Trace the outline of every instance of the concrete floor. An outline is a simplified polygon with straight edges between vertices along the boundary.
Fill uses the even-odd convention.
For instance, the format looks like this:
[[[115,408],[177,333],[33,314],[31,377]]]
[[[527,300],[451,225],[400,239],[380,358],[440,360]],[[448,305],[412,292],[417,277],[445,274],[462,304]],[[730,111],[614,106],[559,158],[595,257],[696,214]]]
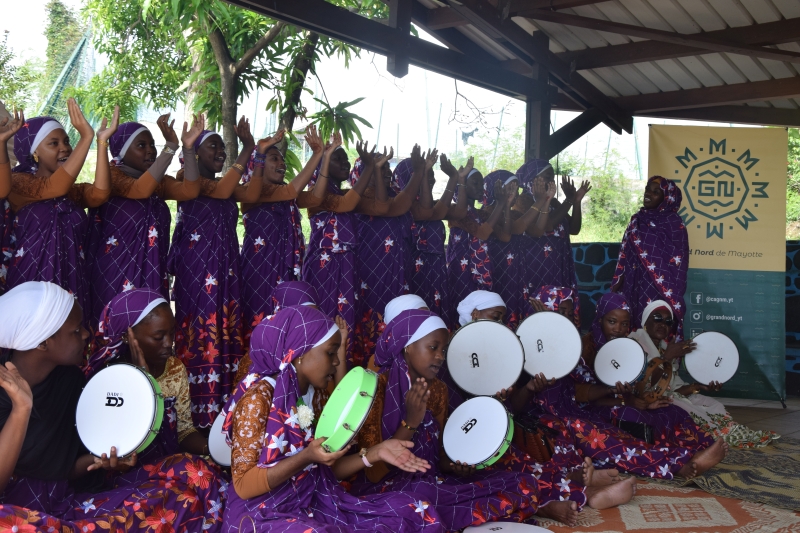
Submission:
[[[728,398],[716,398],[725,405],[735,421],[746,425],[755,430],[773,430],[783,436],[795,438],[800,438],[800,397],[789,397],[786,401],[787,409],[783,408],[780,402],[776,401],[752,400]]]

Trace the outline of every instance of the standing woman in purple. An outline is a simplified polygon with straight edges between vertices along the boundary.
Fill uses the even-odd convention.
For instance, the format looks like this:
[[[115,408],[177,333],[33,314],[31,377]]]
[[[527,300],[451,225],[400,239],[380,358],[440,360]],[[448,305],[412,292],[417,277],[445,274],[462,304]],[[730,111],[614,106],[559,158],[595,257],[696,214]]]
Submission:
[[[197,177],[187,176],[182,182],[164,175],[178,147],[178,139],[168,113],[159,117],[157,123],[166,141],[164,149],[158,155],[152,133],[144,126],[134,122],[123,123],[111,137],[109,143],[113,159],[110,170],[111,180],[111,197],[104,205],[89,210],[90,228],[87,243],[87,271],[92,281],[90,285],[91,305],[89,313],[92,325],[98,323],[104,307],[117,294],[135,288],[149,288],[161,292],[165,299],[169,299],[167,264],[168,243],[171,216],[165,200],[187,201],[196,198],[200,191],[200,183]],[[190,131],[185,123],[182,138],[184,149],[193,153],[193,144],[203,129],[203,123],[195,120]]]
[[[674,311],[675,324],[671,333],[677,334],[674,343],[683,340],[683,318],[686,311],[684,297],[686,289],[689,260],[688,233],[678,212],[682,199],[681,190],[673,181],[659,176],[654,176],[649,179],[644,192],[643,205],[632,217],[623,237],[618,262],[612,284],[612,290],[622,293],[629,304],[633,329],[642,328],[641,320],[644,310],[651,301],[662,300],[667,301]]]
[[[572,182],[566,177],[562,178],[561,186],[565,196],[564,203],[560,202],[547,193],[548,188],[555,187],[555,171],[546,159],[534,159],[524,164],[518,169],[516,174],[527,193],[533,197],[534,204],[532,208],[538,212],[536,220],[531,223],[526,232],[531,238],[525,247],[525,256],[527,288],[527,297],[537,294],[541,287],[549,285],[572,288],[577,295],[577,279],[570,239],[570,235],[576,235],[580,232],[582,221],[581,202],[591,187],[585,180],[577,190]],[[577,326],[579,326],[579,303],[576,299],[574,311]],[[533,308],[527,303],[525,316],[534,312]]]
[[[502,182],[498,181],[496,185],[495,196],[503,199],[494,205],[478,210],[474,206],[474,201],[483,201],[484,191],[484,178],[480,171],[472,169],[466,179],[466,186],[463,191],[467,196],[467,215],[459,220],[449,220],[450,234],[447,246],[448,302],[446,321],[450,330],[459,328],[458,314],[454,303],[462,301],[466,296],[476,290],[492,290],[493,281],[488,239],[498,229],[498,239],[507,240],[511,237],[499,228],[503,227],[510,228],[510,206],[516,196],[516,191],[504,192]]]
[[[85,266],[83,245],[89,222],[83,208],[99,206],[108,199],[110,186],[107,168],[107,142],[118,122],[118,109],[109,129],[105,119],[98,134],[98,169],[94,184],[74,184],[75,180],[82,168],[92,142],[93,131],[74,99],[69,99],[67,105],[72,125],[80,133],[80,139],[74,150],[64,127],[57,121],[49,117],[38,117],[26,120],[20,115],[24,122],[15,134],[15,153],[19,163],[13,170],[7,165],[1,165],[6,172],[11,169],[12,187],[8,197],[13,219],[8,238],[11,256],[8,268],[7,284],[8,290],[27,281],[48,281],[57,284],[74,295],[83,307],[88,303],[88,281]]]
[[[447,268],[445,252],[446,231],[443,220],[452,219],[456,220],[465,217],[467,213],[467,196],[464,192],[466,175],[471,171],[473,163],[471,157],[465,167],[457,171],[444,153],[440,157],[440,168],[449,178],[443,196],[434,203],[432,193],[435,177],[432,167],[427,170],[427,175],[420,188],[420,204],[424,206],[429,203],[432,207],[428,213],[422,214],[423,209],[416,210],[412,209],[413,221],[411,226],[410,255],[410,265],[407,279],[411,293],[423,298],[429,309],[442,317],[447,307]],[[462,191],[457,204],[451,203],[457,187]],[[396,180],[401,181],[401,162],[395,170]]]
[[[289,182],[285,181],[286,166],[283,153],[274,145],[283,138],[283,132],[278,132],[272,144],[259,142],[252,178],[264,180],[261,195],[252,202],[242,202],[243,222],[245,233],[241,249],[243,322],[245,334],[245,350],[251,332],[265,317],[274,313],[273,302],[270,296],[278,284],[300,280],[305,246],[301,226],[301,208],[320,204],[322,196],[318,197],[311,191],[304,191],[311,179],[322,158],[324,145],[313,124],[306,129],[305,140],[312,151],[312,155],[301,172]]]
[[[238,220],[238,202],[254,202],[260,195],[262,182],[260,178],[243,185],[238,184],[256,146],[248,122],[242,116],[235,130],[243,148],[236,161],[221,179],[216,179],[216,174],[222,170],[226,159],[225,146],[221,137],[215,132],[204,130],[188,151],[184,151],[184,168],[176,174],[178,180],[199,180],[201,194],[195,199],[178,203],[178,216],[168,260],[168,271],[174,278],[173,292],[176,322],[176,353],[187,368],[193,421],[196,427],[210,427],[231,391],[238,362],[244,354],[238,238],[236,231]],[[199,122],[204,122],[201,114]]]
[[[9,117],[4,118],[0,124],[0,252],[0,296],[5,293],[9,261],[12,255],[10,244],[7,240],[7,232],[11,229],[10,218],[10,204],[6,198],[11,190],[11,176],[9,155],[6,147],[8,142],[23,125],[25,121],[22,111],[15,111],[13,119]]]
[[[303,280],[315,287],[320,297],[319,308],[326,316],[342,315],[351,333],[347,342],[348,368],[353,366],[353,335],[356,319],[356,283],[358,279],[356,249],[358,244],[357,223],[353,211],[381,216],[387,212],[387,204],[380,205],[374,198],[361,202],[362,198],[373,177],[373,169],[365,168],[361,177],[351,189],[343,191],[340,184],[349,178],[350,166],[347,154],[341,146],[342,141],[340,135],[336,134],[332,145],[326,149],[313,186],[315,193],[325,194],[319,207],[309,207],[308,212],[311,225],[311,235],[302,270]]]

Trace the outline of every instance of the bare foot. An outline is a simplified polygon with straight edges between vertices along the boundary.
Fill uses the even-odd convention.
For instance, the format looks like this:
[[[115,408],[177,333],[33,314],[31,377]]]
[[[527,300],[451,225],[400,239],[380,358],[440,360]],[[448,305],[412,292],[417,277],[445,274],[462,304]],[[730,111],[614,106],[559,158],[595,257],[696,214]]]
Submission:
[[[632,477],[605,487],[591,487],[586,489],[587,502],[590,507],[597,509],[605,509],[627,503],[632,499],[635,493],[636,478]]]
[[[601,487],[610,485],[620,481],[618,469],[611,469],[595,470],[592,463],[591,459],[586,457],[582,466],[582,482],[585,487]]]
[[[677,474],[690,479],[707,471],[720,462],[726,455],[728,451],[728,445],[723,439],[719,439],[710,447],[695,454],[691,459]]]
[[[577,503],[572,501],[552,501],[544,506],[539,508],[536,515],[558,521],[570,527],[575,527],[577,523],[578,512],[577,507]]]

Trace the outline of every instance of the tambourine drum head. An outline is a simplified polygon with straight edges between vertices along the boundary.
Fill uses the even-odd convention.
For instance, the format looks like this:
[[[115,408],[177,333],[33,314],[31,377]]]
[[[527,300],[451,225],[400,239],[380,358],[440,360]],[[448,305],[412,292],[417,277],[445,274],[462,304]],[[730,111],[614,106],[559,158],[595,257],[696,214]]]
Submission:
[[[493,321],[481,320],[463,326],[454,334],[447,351],[447,367],[454,382],[465,391],[476,396],[491,396],[514,385],[521,374],[524,362],[524,351],[518,338],[511,330],[502,324]]]
[[[599,380],[606,385],[613,386],[618,382],[625,383],[633,383],[642,376],[646,363],[646,355],[637,341],[627,338],[618,338],[608,342],[598,351],[594,365],[595,372]]]
[[[106,368],[97,373],[86,385],[79,398],[76,413],[76,425],[79,436],[89,452],[96,456],[109,453],[112,446],[116,448],[118,456],[126,456],[135,451],[141,452],[152,441],[160,427],[163,414],[163,400],[160,395],[160,388],[155,380],[139,368],[126,364],[118,364]]]
[[[449,458],[454,461],[460,461],[470,465],[478,465],[492,458],[503,446],[507,446],[506,440],[509,434],[510,422],[508,414],[503,404],[496,399],[486,396],[469,399],[452,412],[445,426],[442,437],[444,449]]]
[[[703,384],[707,384],[713,381],[724,383],[731,379],[737,372],[740,358],[738,349],[733,341],[727,336],[718,332],[704,332],[695,337],[693,341],[696,345],[695,349],[684,357],[685,368],[694,380]]]
[[[375,373],[360,367],[353,367],[337,386],[327,402],[318,422],[315,433],[315,438],[327,437],[323,447],[330,453],[337,452],[346,446],[360,429],[366,419],[374,399],[378,378]]]
[[[463,530],[464,533],[481,533],[485,532],[516,533],[550,533],[550,530],[534,525],[506,522],[487,522],[478,526],[468,527]]]
[[[211,428],[208,439],[209,452],[213,460],[218,464],[224,466],[231,466],[231,448],[226,441],[225,434],[222,433],[222,428],[224,421],[224,416],[217,416]]]
[[[547,379],[553,378],[558,379],[566,376],[575,368],[579,361],[582,348],[580,334],[571,321],[567,318],[555,312],[539,312],[525,319],[518,328],[516,333],[519,337],[524,348],[525,358],[525,371],[532,376],[542,372]]]

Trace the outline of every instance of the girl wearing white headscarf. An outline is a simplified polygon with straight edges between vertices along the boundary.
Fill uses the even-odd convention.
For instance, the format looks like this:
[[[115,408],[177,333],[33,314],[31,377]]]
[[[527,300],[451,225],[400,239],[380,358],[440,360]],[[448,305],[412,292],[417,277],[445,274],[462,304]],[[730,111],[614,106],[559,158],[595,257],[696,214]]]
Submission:
[[[687,383],[678,375],[682,358],[695,349],[695,345],[689,340],[678,343],[670,342],[674,316],[671,306],[665,300],[655,300],[648,304],[644,310],[641,319],[642,327],[628,335],[638,342],[646,352],[648,361],[657,358],[671,360],[673,365],[673,374],[666,396],[671,398],[673,405],[681,408],[689,413],[694,421],[701,429],[717,438],[723,438],[729,446],[743,448],[753,448],[764,447],[781,436],[772,431],[756,431],[734,421],[722,403],[710,397],[698,393],[702,391],[719,391],[722,385],[714,382],[707,385],[696,383]]]

